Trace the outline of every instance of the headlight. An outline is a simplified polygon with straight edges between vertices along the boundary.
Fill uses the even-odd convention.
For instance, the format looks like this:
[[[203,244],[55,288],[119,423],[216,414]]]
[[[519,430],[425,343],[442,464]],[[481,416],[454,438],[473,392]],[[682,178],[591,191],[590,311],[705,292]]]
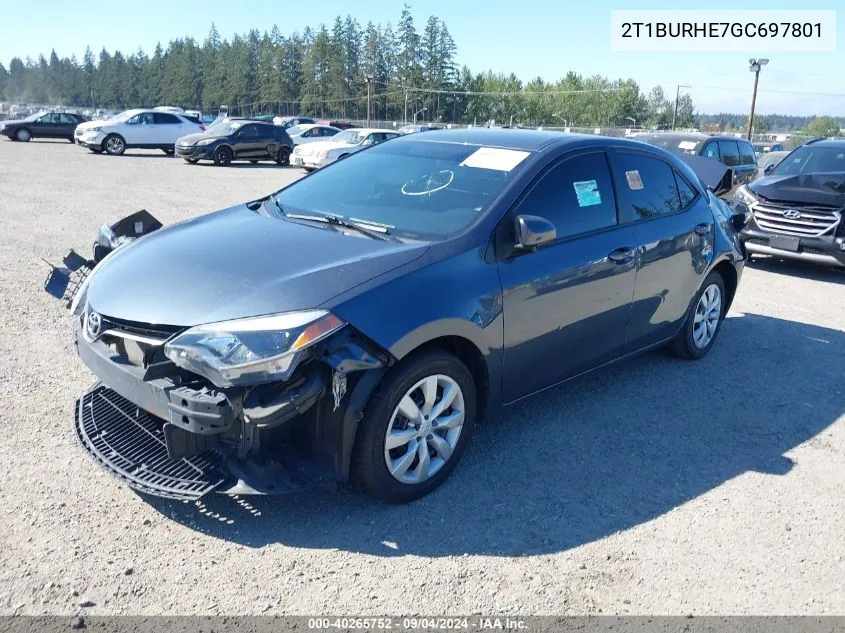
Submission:
[[[203,146],[211,144],[216,140],[212,138],[207,138],[209,139],[204,139],[200,140],[195,144],[198,146]]]
[[[220,322],[194,327],[177,336],[163,347],[165,355],[178,366],[206,377],[218,387],[240,386],[285,380],[290,376],[301,358],[302,351],[336,331],[346,324],[332,313],[322,310],[309,310]]]
[[[746,185],[742,185],[736,190],[733,201],[733,205],[736,206],[743,205],[741,206],[749,207],[758,201],[758,199],[750,190]]]
[[[88,133],[99,132],[102,128],[99,126],[95,127],[91,127],[83,129],[83,133]]]

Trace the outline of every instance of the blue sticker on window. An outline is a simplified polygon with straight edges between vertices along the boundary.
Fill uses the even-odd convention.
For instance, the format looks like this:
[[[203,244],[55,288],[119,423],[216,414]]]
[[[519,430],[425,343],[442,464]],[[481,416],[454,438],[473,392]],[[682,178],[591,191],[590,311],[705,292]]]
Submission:
[[[586,181],[576,181],[572,183],[575,190],[579,207],[584,207],[597,205],[601,205],[601,196],[596,179]]]

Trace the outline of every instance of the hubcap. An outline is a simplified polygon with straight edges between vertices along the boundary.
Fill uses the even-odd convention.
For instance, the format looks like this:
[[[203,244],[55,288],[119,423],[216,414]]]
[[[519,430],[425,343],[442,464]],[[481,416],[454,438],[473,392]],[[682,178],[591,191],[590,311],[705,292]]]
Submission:
[[[119,138],[113,138],[108,140],[107,147],[110,152],[117,152],[121,151],[123,145]]]
[[[693,341],[697,348],[704,349],[712,340],[718,327],[721,314],[721,293],[719,287],[715,284],[710,284],[702,294],[696,307],[693,326]]]
[[[405,484],[418,484],[430,478],[442,468],[452,456],[461,433],[465,417],[463,394],[457,382],[448,376],[439,374],[426,377],[411,387],[402,398],[393,413],[386,432],[384,456],[387,467],[395,479]]]

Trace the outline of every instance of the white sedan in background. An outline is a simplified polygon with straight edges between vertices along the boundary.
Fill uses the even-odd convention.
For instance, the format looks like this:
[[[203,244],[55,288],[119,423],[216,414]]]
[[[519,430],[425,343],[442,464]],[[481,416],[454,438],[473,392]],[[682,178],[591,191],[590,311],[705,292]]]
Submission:
[[[295,145],[315,142],[324,141],[338,134],[341,130],[332,126],[319,124],[301,124],[290,127],[286,131]]]
[[[360,128],[351,128],[336,134],[329,140],[296,145],[291,156],[291,165],[303,167],[307,171],[312,171],[367,147],[400,136],[397,131],[386,129]]]
[[[112,155],[122,155],[126,149],[134,148],[147,149],[159,149],[167,153],[173,153],[176,140],[182,136],[198,133],[204,130],[203,126],[190,120],[179,114],[148,109],[134,109],[125,111],[105,121],[94,121],[83,123],[76,127],[74,137],[78,144],[96,153],[105,152]]]

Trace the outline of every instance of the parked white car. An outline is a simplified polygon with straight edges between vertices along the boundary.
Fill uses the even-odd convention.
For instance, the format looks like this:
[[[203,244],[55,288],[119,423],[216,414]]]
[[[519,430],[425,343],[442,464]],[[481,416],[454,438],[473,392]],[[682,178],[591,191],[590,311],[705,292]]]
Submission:
[[[328,140],[330,138],[341,132],[340,129],[332,126],[319,124],[301,124],[288,128],[286,131],[295,145],[306,143],[310,143]]]
[[[143,149],[159,149],[169,154],[173,154],[176,141],[179,137],[200,132],[204,129],[202,125],[193,122],[181,115],[149,109],[135,109],[126,111],[104,121],[93,121],[81,124],[75,130],[74,137],[77,143],[95,153],[105,152],[112,155],[122,155],[126,149],[136,148]]]
[[[367,147],[400,136],[398,132],[388,129],[352,128],[341,132],[332,137],[331,140],[296,145],[291,156],[291,165],[303,167],[307,171],[312,171]]]

